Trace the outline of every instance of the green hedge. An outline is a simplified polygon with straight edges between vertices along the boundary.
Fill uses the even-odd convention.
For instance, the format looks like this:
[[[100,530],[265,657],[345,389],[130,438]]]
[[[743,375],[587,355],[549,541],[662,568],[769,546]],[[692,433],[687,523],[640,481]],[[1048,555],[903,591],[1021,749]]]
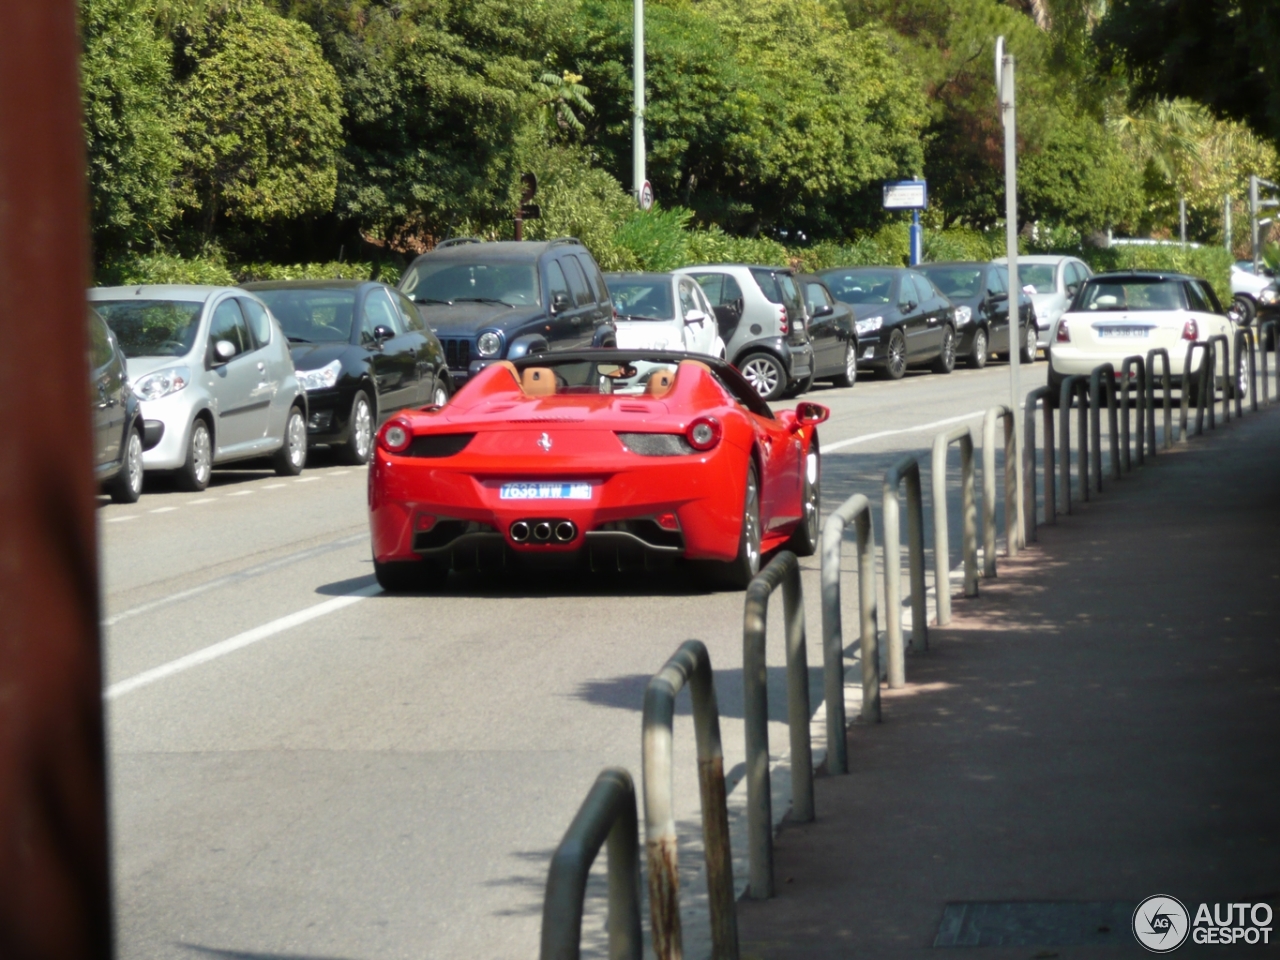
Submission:
[[[1209,280],[1224,305],[1231,302],[1230,268],[1234,257],[1223,247],[1182,247],[1178,245],[1124,245],[1105,248],[1085,248],[1081,253],[1083,259],[1097,272],[1107,272],[1121,270],[1155,270],[1184,273]]]
[[[378,279],[393,285],[399,281],[400,271],[394,265],[386,263],[372,264],[368,262],[334,262],[285,265],[260,263],[254,264],[229,265],[216,256],[182,257],[169,254],[154,254],[108,264],[99,271],[96,281],[99,285],[198,284],[228,286],[253,281],[307,279]]]

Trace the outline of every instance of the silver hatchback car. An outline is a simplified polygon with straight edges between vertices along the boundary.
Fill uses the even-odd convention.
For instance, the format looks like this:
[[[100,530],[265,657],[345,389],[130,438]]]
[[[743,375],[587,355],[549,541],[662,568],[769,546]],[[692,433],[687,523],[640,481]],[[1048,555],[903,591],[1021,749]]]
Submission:
[[[140,402],[144,425],[144,470],[174,471],[180,487],[197,492],[207,487],[213,465],[269,455],[278,474],[296,476],[304,467],[307,453],[306,396],[298,381],[285,335],[261,301],[242,290],[215,286],[165,285],[90,289],[88,300],[109,325],[126,357],[128,378]]]

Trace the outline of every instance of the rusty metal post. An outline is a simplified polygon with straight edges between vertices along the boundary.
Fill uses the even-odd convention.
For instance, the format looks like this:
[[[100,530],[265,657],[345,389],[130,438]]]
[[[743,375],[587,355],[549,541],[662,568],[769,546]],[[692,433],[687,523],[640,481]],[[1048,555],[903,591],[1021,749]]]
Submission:
[[[1146,421],[1147,369],[1145,360],[1140,354],[1124,358],[1121,370],[1121,465],[1124,472],[1131,472],[1133,465],[1131,450],[1132,445],[1129,406],[1131,377],[1130,368],[1137,368],[1136,408],[1138,430],[1137,465],[1145,465],[1144,446],[1144,430]]]
[[[1163,362],[1163,373],[1162,380],[1164,392],[1163,417],[1164,435],[1163,445],[1166,450],[1173,447],[1172,388],[1172,379],[1169,352],[1162,347],[1148,351],[1146,361],[1148,378],[1147,415],[1147,433],[1149,453],[1154,457],[1157,453],[1154,392],[1155,388],[1155,360],[1158,356]]]
[[[928,650],[928,634],[924,550],[922,489],[919,464],[915,456],[909,455],[902,458],[887,471],[883,485],[883,555],[886,585],[886,635],[889,665],[889,684],[892,689],[905,685],[905,653],[902,629],[901,602],[901,539],[898,488],[905,479],[907,488],[909,576],[912,608],[912,626],[911,645],[918,650]]]
[[[825,698],[827,702],[828,766],[832,773],[847,773],[847,758],[844,740],[845,724],[843,696],[843,638],[840,583],[841,548],[845,526],[851,522],[855,525],[858,554],[860,637],[863,689],[861,720],[878,723],[881,718],[879,689],[881,665],[877,626],[874,532],[871,521],[870,503],[864,495],[856,494],[848,499],[828,518],[823,527],[821,550],[821,573],[824,652]]]
[[[1055,436],[1052,404],[1053,398],[1048,385],[1029,392],[1025,402],[1024,439],[1024,475],[1028,478],[1025,490],[1026,502],[1024,510],[1027,518],[1027,535],[1029,543],[1038,540],[1038,523],[1036,505],[1038,495],[1034,412],[1037,404],[1041,404],[1044,435],[1045,517],[1044,523],[1048,525],[1056,523],[1055,470]]]
[[[602,770],[553,855],[546,884],[541,929],[540,960],[579,960],[585,892],[590,868],[601,847],[607,842],[608,888],[608,913],[607,926],[610,960],[641,960],[643,949],[640,917],[638,827],[634,786],[628,770],[615,767]]]
[[[949,558],[949,534],[947,518],[946,473],[947,451],[950,444],[958,441],[961,453],[962,497],[962,549],[964,569],[964,589],[966,597],[977,597],[979,592],[977,562],[977,519],[974,492],[973,441],[971,427],[963,426],[935,436],[932,452],[932,490],[933,498],[935,583],[937,608],[937,624],[945,627],[951,620],[951,608]]]
[[[69,0],[4,3],[4,29],[0,33],[0,279],[5,297],[5,327],[12,339],[29,326],[31,304],[38,304],[40,341],[58,345],[52,363],[33,363],[30,350],[8,349],[0,358],[0,566],[0,838],[0,955],[8,960],[107,960],[113,952],[109,870],[95,512],[84,295],[89,268],[84,151],[78,71],[77,5]]]
[[[1059,403],[1059,425],[1060,429],[1059,446],[1060,497],[1063,507],[1063,514],[1072,514],[1071,497],[1071,457],[1070,414],[1073,396],[1078,400],[1077,427],[1079,454],[1079,496],[1082,502],[1088,502],[1090,493],[1088,477],[1089,445],[1088,415],[1089,399],[1088,378],[1082,375],[1068,375],[1061,383]]]
[[[652,942],[657,960],[678,960],[684,955],[679,909],[679,884],[672,758],[673,722],[676,696],[686,686],[690,687],[697,750],[709,908],[712,937],[712,960],[737,960],[739,953],[723,759],[718,710],[709,653],[702,641],[685,641],[649,683],[644,698],[642,729],[644,804]]]
[[[782,551],[753,579],[747,589],[744,610],[744,717],[748,798],[749,897],[766,900],[774,895],[773,870],[771,780],[769,769],[767,672],[765,653],[768,601],[773,592],[781,585],[783,594],[787,658],[788,706],[793,797],[792,817],[800,823],[814,819],[812,754],[809,736],[810,713],[803,601],[798,559],[790,551]]]

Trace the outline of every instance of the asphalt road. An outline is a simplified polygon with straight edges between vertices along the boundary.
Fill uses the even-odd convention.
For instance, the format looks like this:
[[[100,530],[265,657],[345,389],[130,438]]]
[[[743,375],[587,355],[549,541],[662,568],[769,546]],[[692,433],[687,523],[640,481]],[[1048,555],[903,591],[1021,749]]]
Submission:
[[[613,577],[455,577],[436,595],[384,597],[374,584],[367,537],[364,470],[327,465],[321,452],[300,478],[279,479],[265,469],[218,471],[205,494],[179,493],[150,478],[142,501],[132,506],[103,505],[99,512],[104,591],[105,653],[119,953],[124,960],[209,956],[243,958],[528,958],[536,955],[547,860],[600,768],[622,764],[640,780],[640,710],[644,684],[684,639],[706,641],[716,672],[727,768],[736,781],[742,760],[741,593],[710,593],[681,575]],[[1009,398],[1008,367],[940,376],[914,372],[898,384],[864,379],[848,391],[819,387],[806,396],[833,409],[822,430],[824,511],[858,491],[878,502],[883,471],[904,451],[926,452],[938,429],[967,421],[979,436],[982,411]],[[698,805],[692,729],[686,702],[677,719],[675,770],[682,839],[696,842]],[[787,743],[780,616],[774,616],[770,636],[771,746],[777,754]],[[822,700],[816,557],[804,562],[813,705]],[[599,944],[600,889],[592,886],[588,939]],[[1023,394],[1045,380],[1044,360],[1023,371]]]

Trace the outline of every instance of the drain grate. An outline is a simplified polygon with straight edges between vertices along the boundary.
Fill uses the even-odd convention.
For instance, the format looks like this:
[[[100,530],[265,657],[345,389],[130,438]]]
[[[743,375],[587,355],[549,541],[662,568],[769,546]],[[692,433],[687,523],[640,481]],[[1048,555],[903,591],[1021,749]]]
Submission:
[[[1131,920],[1137,903],[1128,901],[1023,901],[1019,902],[959,902],[946,905],[933,947],[1114,945],[1133,943]]]

